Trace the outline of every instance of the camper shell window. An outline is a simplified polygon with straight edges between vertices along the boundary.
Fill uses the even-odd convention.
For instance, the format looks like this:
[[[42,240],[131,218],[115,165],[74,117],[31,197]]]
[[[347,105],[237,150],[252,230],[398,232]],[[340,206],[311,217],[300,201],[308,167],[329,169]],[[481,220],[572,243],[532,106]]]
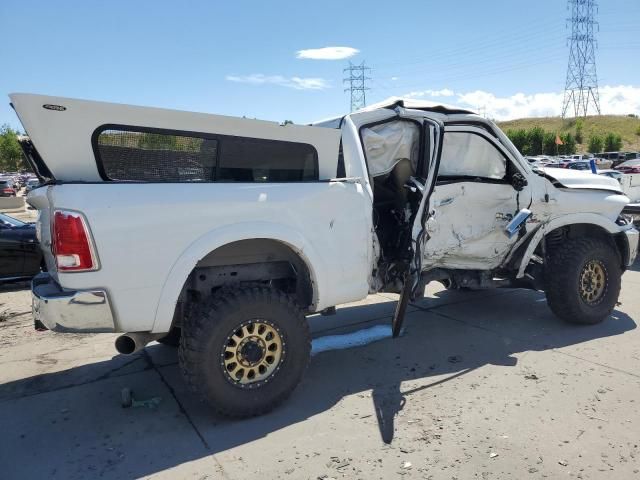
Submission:
[[[92,142],[98,168],[103,179],[113,181],[156,182],[178,183],[187,182],[301,182],[318,180],[318,156],[314,147],[308,144],[284,141],[234,136],[197,133],[112,125],[105,125],[94,132]]]

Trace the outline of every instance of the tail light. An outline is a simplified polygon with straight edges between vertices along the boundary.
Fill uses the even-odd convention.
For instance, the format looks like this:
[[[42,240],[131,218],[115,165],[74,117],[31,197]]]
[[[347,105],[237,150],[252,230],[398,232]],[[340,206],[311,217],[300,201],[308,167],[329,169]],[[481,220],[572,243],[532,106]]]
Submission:
[[[77,212],[57,210],[54,214],[52,233],[52,250],[56,260],[56,264],[59,271],[86,271],[97,270],[98,266],[92,242],[85,219],[81,214]]]
[[[3,189],[3,193],[9,193],[11,194],[16,192],[12,189],[13,188],[7,187]]]

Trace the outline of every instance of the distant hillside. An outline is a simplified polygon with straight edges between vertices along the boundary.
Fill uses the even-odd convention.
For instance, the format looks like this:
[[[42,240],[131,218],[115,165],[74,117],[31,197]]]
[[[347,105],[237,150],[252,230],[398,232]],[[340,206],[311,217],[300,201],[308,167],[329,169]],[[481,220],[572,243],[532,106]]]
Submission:
[[[587,143],[590,136],[594,134],[599,134],[603,136],[609,132],[620,134],[623,140],[623,150],[628,151],[640,151],[640,135],[637,135],[638,128],[640,128],[640,119],[626,116],[606,115],[599,116],[589,116],[584,119],[583,135],[584,139],[584,145],[578,145],[578,152],[585,152],[587,147]],[[562,133],[570,132],[575,134],[575,118],[563,119],[559,117],[541,117],[539,118],[526,118],[502,122],[498,122],[499,127],[504,130],[513,129],[529,129],[533,127],[538,126],[547,131]]]

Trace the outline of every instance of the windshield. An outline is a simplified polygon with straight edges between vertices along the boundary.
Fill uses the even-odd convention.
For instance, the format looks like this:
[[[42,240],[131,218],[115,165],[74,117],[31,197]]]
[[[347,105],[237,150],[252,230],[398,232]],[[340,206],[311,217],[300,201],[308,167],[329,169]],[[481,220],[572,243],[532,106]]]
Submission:
[[[0,214],[0,221],[6,224],[8,224],[14,227],[20,227],[26,225],[26,223],[19,220],[13,217],[4,214]]]

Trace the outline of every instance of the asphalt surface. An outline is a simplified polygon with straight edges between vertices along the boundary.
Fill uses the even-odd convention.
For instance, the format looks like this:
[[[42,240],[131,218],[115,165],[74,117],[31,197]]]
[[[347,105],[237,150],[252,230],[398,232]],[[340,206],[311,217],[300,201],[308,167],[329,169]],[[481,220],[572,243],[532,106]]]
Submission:
[[[0,297],[0,478],[83,479],[87,478],[300,479],[337,478],[362,479],[416,478],[451,479],[553,478],[616,479],[639,478],[640,411],[640,335],[636,327],[640,314],[640,263],[624,275],[620,304],[612,316],[600,325],[584,327],[564,324],[552,315],[541,293],[522,290],[449,292],[430,284],[425,299],[410,306],[404,335],[397,340],[384,339],[363,347],[325,352],[313,357],[304,381],[284,405],[263,417],[238,422],[214,416],[187,391],[178,371],[176,349],[153,343],[136,356],[118,356],[113,347],[114,335],[70,335],[33,331],[30,315],[30,296],[24,285],[2,287]],[[310,318],[315,337],[344,333],[389,322],[395,303],[393,296],[375,295],[358,304],[342,306],[336,316]],[[121,389],[130,388],[136,400],[160,399],[158,407],[121,408]]]

